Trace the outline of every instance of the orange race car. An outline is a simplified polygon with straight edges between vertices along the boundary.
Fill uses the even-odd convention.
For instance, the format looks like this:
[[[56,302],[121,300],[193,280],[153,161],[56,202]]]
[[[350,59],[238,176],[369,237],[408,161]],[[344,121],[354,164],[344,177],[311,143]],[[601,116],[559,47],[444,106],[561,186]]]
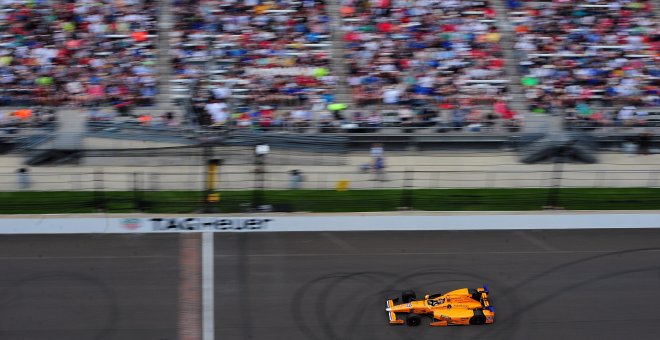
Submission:
[[[412,291],[404,291],[402,294],[402,304],[397,304],[399,298],[387,300],[387,306],[386,310],[391,324],[403,324],[404,320],[397,318],[397,313],[407,313],[405,323],[409,326],[416,326],[420,324],[422,316],[427,315],[431,316],[434,320],[429,325],[434,326],[465,325],[471,325],[492,324],[494,321],[494,310],[490,303],[488,297],[489,293],[488,286],[481,288],[473,289],[465,288],[456,290],[443,294],[426,295],[423,300],[416,300],[416,294]]]

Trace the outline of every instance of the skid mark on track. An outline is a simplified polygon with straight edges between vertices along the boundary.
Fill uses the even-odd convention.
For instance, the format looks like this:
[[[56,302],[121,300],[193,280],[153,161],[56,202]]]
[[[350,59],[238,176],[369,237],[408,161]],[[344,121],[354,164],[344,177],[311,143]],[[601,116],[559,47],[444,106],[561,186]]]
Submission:
[[[548,293],[537,299],[519,306],[512,312],[515,315],[519,315],[522,317],[516,318],[512,318],[507,326],[511,328],[515,328],[524,323],[529,312],[540,307],[544,304],[549,301],[555,300],[559,297],[575,290],[594,284],[600,283],[601,281],[623,276],[652,271],[659,270],[660,266],[650,266],[652,267],[647,267],[629,270],[616,271],[588,279],[576,282],[569,285],[560,287],[552,292]],[[497,339],[511,339],[506,335],[500,334],[497,332],[483,332],[485,333],[479,337],[484,337],[486,336]],[[660,317],[654,319],[656,323]],[[598,320],[601,324],[605,320]]]
[[[660,270],[660,265],[649,267],[625,270],[614,270],[589,279],[580,281],[567,285],[559,286],[556,290],[530,302],[514,305],[515,309],[511,311],[511,314],[519,316],[511,319],[504,329],[516,329],[520,325],[526,322],[530,312],[559,295],[563,295],[593,283],[597,283],[603,280],[644,272]],[[658,247],[629,249],[600,254],[566,262],[549,268],[503,290],[502,293],[509,295],[515,294],[515,292],[533,284],[535,282],[545,279],[553,274],[559,274],[563,270],[581,265],[585,265],[597,260],[604,259],[610,257],[627,255],[650,252],[656,252],[660,250]],[[487,336],[496,339],[501,339],[505,340],[509,334],[502,334],[502,328],[495,332],[483,332],[480,336]]]
[[[42,298],[50,304],[68,305],[69,311],[79,303],[85,303],[85,301],[70,301],[63,297],[53,294],[46,288],[40,288],[37,292],[33,288],[46,284],[53,287],[52,281],[67,282],[69,286],[77,286],[78,291],[88,290],[90,294],[89,299],[98,299],[93,310],[94,316],[103,316],[99,324],[84,325],[89,329],[97,330],[95,335],[91,336],[91,340],[107,340],[114,339],[119,315],[119,309],[115,295],[111,287],[96,277],[78,272],[64,271],[51,271],[38,273],[21,278],[0,293],[0,315],[9,315],[7,319],[16,316],[16,312],[11,310],[13,303],[24,303],[23,299],[34,299],[36,294],[48,294]],[[40,330],[38,324],[43,311],[35,310],[28,316],[35,327],[31,330]],[[0,330],[0,339],[8,338],[2,330]],[[78,322],[81,316],[72,315]],[[45,316],[46,321],[51,316]],[[57,324],[58,328],[62,326]],[[33,285],[32,289],[28,288]]]
[[[316,278],[301,286],[295,293],[296,298],[292,305],[292,314],[297,323],[299,330],[305,335],[305,339],[316,340],[356,340],[383,339],[377,334],[356,334],[355,329],[367,327],[389,327],[384,309],[386,299],[398,296],[402,290],[414,288],[443,287],[448,290],[460,286],[479,286],[485,282],[499,286],[497,281],[472,272],[452,270],[440,267],[428,267],[406,272],[349,272],[333,273]],[[402,339],[424,339],[418,334],[401,331],[402,327],[393,326],[387,329],[396,337]],[[438,292],[427,292],[418,290],[419,294]],[[508,299],[500,295],[501,300]]]
[[[356,248],[338,236],[334,233],[329,233],[325,232],[321,234],[321,235],[341,249],[354,251]]]
[[[640,248],[615,251],[600,254],[583,258],[576,260],[563,263],[545,270],[526,279],[512,286],[509,290],[514,290],[519,289],[530,283],[563,269],[599,259],[615,256],[638,253],[649,252],[656,252],[660,251],[660,247],[653,247],[649,248]]]
[[[555,252],[559,251],[559,249],[553,246],[547,242],[537,237],[535,237],[533,232],[527,231],[517,231],[513,233],[519,237],[525,240],[546,251]]]
[[[382,339],[382,336],[368,333],[369,327],[388,327],[384,307],[384,299],[397,297],[401,290],[414,289],[420,294],[437,292],[424,291],[428,289],[436,289],[441,292],[461,287],[475,287],[488,283],[494,293],[491,300],[497,311],[496,324],[490,326],[476,327],[453,333],[453,329],[438,330],[449,336],[459,336],[465,339],[481,339],[485,338],[506,340],[522,338],[526,335],[520,332],[530,330],[524,327],[533,311],[561,295],[570,294],[594,283],[645,272],[660,273],[660,265],[622,270],[613,267],[611,271],[596,273],[588,279],[566,283],[556,287],[551,292],[543,291],[541,296],[530,299],[523,298],[521,294],[537,280],[543,280],[553,275],[562,275],[562,270],[581,265],[588,265],[593,261],[614,256],[623,256],[630,254],[657,252],[660,248],[642,248],[604,253],[600,253],[550,267],[517,282],[505,283],[491,276],[484,276],[479,269],[471,270],[458,269],[447,266],[428,266],[406,271],[388,272],[341,272],[320,276],[302,285],[296,292],[296,300],[292,304],[292,313],[306,339],[315,340],[357,340]],[[392,326],[387,338],[397,338],[411,340],[430,339],[437,336],[423,330]],[[356,329],[367,329],[365,334],[356,333]]]

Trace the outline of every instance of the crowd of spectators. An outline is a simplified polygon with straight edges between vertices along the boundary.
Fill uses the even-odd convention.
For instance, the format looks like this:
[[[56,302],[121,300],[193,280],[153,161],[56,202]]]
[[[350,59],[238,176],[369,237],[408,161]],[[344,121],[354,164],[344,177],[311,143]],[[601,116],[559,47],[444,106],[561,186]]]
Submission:
[[[600,110],[592,110],[588,112],[584,112],[580,109],[576,110],[568,110],[564,116],[564,124],[566,128],[589,130],[600,128],[622,128],[639,127],[643,128],[656,127],[660,126],[660,109],[656,108],[654,109],[628,105],[620,108],[621,109],[608,108]]]
[[[171,38],[171,48],[175,82],[200,79],[199,83],[202,87],[202,92],[193,93],[194,97],[205,96],[210,100],[242,99],[241,101],[265,105],[286,104],[291,105],[304,103],[329,93],[337,78],[329,73],[330,53],[330,18],[326,12],[325,0],[292,0],[270,1],[248,0],[243,1],[227,0],[175,0],[173,9],[175,24]]]
[[[408,133],[424,127],[439,132],[462,131],[478,132],[483,131],[518,131],[523,124],[524,116],[510,109],[505,101],[498,99],[491,106],[473,105],[469,99],[463,99],[454,104],[443,104],[435,108],[430,106],[422,107],[411,106],[406,104],[383,107],[343,109],[328,110],[324,104],[315,104],[310,107],[304,105],[292,107],[282,106],[254,105],[231,107],[221,100],[212,100],[196,111],[200,114],[196,118],[200,125],[224,130],[247,129],[264,131],[319,132],[375,132],[383,128],[399,127]]]
[[[489,1],[403,0],[343,0],[341,11],[343,18],[342,26],[346,49],[346,61],[349,65],[349,85],[355,100],[358,104],[380,103],[393,105],[406,104],[417,106],[454,101],[458,98],[470,98],[475,101],[490,102],[505,93],[507,89],[504,73],[504,60],[500,42],[501,36],[496,26],[495,13]]]
[[[0,105],[24,106],[29,105],[71,105],[78,106],[91,104],[150,105],[156,94],[154,39],[156,33],[156,0],[125,0],[121,1],[103,0],[94,1],[82,0],[38,0],[34,1],[4,0],[0,12],[0,101]]]
[[[602,116],[604,112],[593,112],[594,103],[607,107],[624,107],[632,105],[637,107],[660,106],[660,21],[654,15],[652,6],[658,3],[648,0],[589,0],[583,1],[549,0],[543,1],[508,1],[513,8],[509,14],[515,26],[516,41],[515,47],[524,76],[522,83],[526,89],[525,95],[531,104],[530,111],[545,113],[562,113],[567,108],[575,109],[581,117],[597,113]]]

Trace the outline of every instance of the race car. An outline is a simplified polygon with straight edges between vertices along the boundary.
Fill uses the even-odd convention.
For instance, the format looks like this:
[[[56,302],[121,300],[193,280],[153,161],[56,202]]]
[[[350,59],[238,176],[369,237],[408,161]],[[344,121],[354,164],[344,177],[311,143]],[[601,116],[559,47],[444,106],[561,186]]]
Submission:
[[[433,320],[429,325],[434,326],[471,325],[492,324],[494,320],[494,310],[488,298],[489,293],[488,286],[476,289],[464,288],[441,294],[425,295],[424,300],[417,300],[414,291],[403,291],[401,299],[403,304],[398,304],[399,298],[387,300],[387,311],[390,325],[404,324],[404,320],[397,317],[397,313],[407,313],[405,323],[409,326],[418,326],[421,322],[421,317],[425,315],[431,316]]]

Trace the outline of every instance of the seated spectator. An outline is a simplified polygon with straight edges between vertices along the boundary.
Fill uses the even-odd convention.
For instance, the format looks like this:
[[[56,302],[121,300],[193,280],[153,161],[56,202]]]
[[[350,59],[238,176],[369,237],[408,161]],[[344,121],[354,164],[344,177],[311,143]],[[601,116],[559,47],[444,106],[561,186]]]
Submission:
[[[207,113],[211,118],[211,126],[217,127],[224,126],[228,123],[229,117],[227,110],[227,105],[216,100],[211,101],[213,102],[206,104],[205,109]]]

